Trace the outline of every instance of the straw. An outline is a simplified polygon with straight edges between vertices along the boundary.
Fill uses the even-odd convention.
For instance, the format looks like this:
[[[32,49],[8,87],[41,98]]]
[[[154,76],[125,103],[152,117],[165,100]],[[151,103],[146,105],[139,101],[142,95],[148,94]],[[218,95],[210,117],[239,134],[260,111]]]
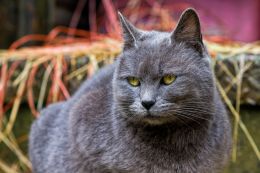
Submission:
[[[27,78],[31,65],[31,64],[29,61],[25,66],[23,73],[20,75],[22,76],[20,80],[20,84],[18,88],[16,96],[13,107],[11,113],[9,121],[6,126],[4,134],[7,135],[10,133],[13,127],[14,123],[16,119],[20,104],[24,90],[25,90]],[[18,81],[16,80],[14,83],[15,83]]]
[[[0,169],[1,169],[6,173],[18,173],[18,172],[11,168],[5,163],[1,160],[0,161]]]
[[[7,146],[14,152],[21,162],[25,164],[27,167],[31,169],[31,164],[30,162],[26,157],[21,151],[21,150],[14,145],[6,136],[7,135],[3,134],[0,130],[0,138],[6,145]]]
[[[40,90],[39,98],[37,103],[38,103],[37,105],[37,109],[39,112],[42,108],[44,100],[47,87],[49,77],[53,68],[53,65],[51,64],[49,64],[43,76],[43,78]]]
[[[217,86],[219,90],[221,95],[229,109],[234,117],[238,123],[242,131],[243,131],[249,142],[249,143],[251,146],[259,161],[260,161],[260,153],[258,148],[253,138],[246,127],[242,121],[239,117],[240,117],[238,113],[233,106],[230,100],[227,96],[224,90],[220,84],[218,80],[216,80]]]
[[[238,73],[237,79],[237,85],[236,102],[236,111],[238,114],[239,115],[240,111],[240,103],[241,93],[242,83],[242,79],[244,70],[245,58],[243,54],[240,58],[240,69],[241,73]],[[233,138],[233,143],[232,160],[234,162],[236,162],[237,153],[237,149],[238,133],[238,126],[240,119],[240,115],[237,120],[236,118],[234,123]]]

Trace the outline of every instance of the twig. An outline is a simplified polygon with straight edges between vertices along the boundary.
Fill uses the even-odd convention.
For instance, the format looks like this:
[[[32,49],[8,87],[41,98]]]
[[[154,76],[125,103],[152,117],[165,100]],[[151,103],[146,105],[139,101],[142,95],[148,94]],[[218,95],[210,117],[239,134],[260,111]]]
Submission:
[[[11,150],[16,154],[20,161],[26,165],[27,167],[31,169],[31,167],[32,167],[30,162],[24,155],[20,150],[20,149],[15,146],[0,130],[0,138],[10,149]]]
[[[8,75],[7,72],[7,67],[8,69],[7,63],[5,59],[6,58],[1,58],[0,57],[2,66],[1,68],[1,72],[0,87],[0,130],[2,130],[2,121],[4,113],[4,100],[5,96],[6,84],[7,80],[6,80]]]
[[[239,125],[242,130],[247,138],[250,144],[258,159],[260,162],[260,153],[258,148],[254,140],[246,127],[242,121],[242,120],[239,119],[239,115],[233,106],[230,100],[227,96],[224,90],[220,84],[219,81],[216,80],[217,86],[219,90],[221,95],[228,107],[231,112],[234,116],[235,119],[237,119]]]
[[[18,111],[22,97],[23,94],[25,89],[26,83],[28,76],[30,70],[31,64],[32,63],[28,62],[27,63],[25,66],[25,68],[23,72],[24,75],[23,78],[22,78],[19,86],[17,92],[13,107],[11,113],[9,121],[7,124],[6,129],[5,127],[5,132],[4,132],[7,136],[10,133],[13,127],[15,120],[17,116]]]
[[[11,168],[5,163],[1,160],[0,161],[0,168],[6,173],[19,173],[17,171]]]
[[[244,69],[245,59],[244,55],[240,57],[240,59],[239,63],[240,67],[238,73],[237,79],[237,84],[236,101],[236,112],[239,114],[238,119],[235,119],[234,125],[233,136],[232,160],[234,162],[236,162],[237,154],[237,150],[238,132],[238,124],[240,120],[240,108],[241,92],[243,76]]]
[[[54,64],[50,63],[47,68],[44,74],[40,90],[40,92],[37,105],[37,109],[39,112],[42,108],[42,106],[43,104],[46,91],[49,77],[51,72],[53,68],[53,65]]]

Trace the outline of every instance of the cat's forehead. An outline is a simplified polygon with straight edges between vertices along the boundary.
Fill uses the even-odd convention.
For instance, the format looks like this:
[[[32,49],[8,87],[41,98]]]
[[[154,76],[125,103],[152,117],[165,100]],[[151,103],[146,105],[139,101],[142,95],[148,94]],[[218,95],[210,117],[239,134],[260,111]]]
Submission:
[[[193,54],[194,52],[195,51],[190,49],[182,43],[175,43],[172,39],[171,37],[172,33],[164,32],[152,31],[148,31],[150,32],[144,32],[143,34],[137,42],[136,48],[131,53],[138,57],[144,57],[141,59],[145,59],[145,57],[149,57],[149,59],[155,59],[159,58],[167,60],[170,60],[167,58],[171,58],[176,59],[176,58],[181,56],[182,57],[186,55],[189,56],[189,54]]]
[[[126,50],[122,53],[122,57],[121,70],[125,72],[128,72],[134,75],[140,76],[144,75],[147,76],[156,76],[165,72],[171,73],[171,71],[185,70],[189,66],[194,64],[194,57],[196,53],[195,51],[189,48],[183,44],[172,43],[170,35],[172,34],[165,32],[150,31],[143,34],[141,38],[139,39],[136,47],[128,50]]]
[[[177,43],[173,43],[170,36],[170,33],[165,32],[161,32],[153,31],[152,32],[148,32],[142,36],[138,42],[136,47],[130,50],[126,50],[126,51],[122,53],[125,54],[129,61],[133,61],[134,62],[138,61],[139,63],[142,62],[142,64],[151,65],[158,63],[167,63],[170,61],[181,61],[181,59],[185,59],[190,57],[194,55],[194,50],[193,50],[189,48],[184,44]],[[134,60],[132,59],[136,59],[136,61]]]
[[[170,45],[171,42],[170,37],[170,33],[166,32],[152,31],[145,31],[141,34],[143,35],[138,39],[137,43],[137,47],[155,47],[165,45]]]

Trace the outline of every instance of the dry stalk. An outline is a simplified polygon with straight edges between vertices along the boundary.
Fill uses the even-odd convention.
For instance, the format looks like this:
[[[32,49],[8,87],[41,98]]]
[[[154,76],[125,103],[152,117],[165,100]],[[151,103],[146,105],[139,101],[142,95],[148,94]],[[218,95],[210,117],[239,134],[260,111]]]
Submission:
[[[56,102],[58,101],[59,89],[60,89],[59,86],[58,82],[62,75],[62,55],[58,55],[56,58],[56,60],[54,68],[54,75],[53,88],[52,92],[53,90],[52,102]]]
[[[37,109],[39,112],[42,108],[44,100],[47,87],[49,77],[53,68],[53,64],[50,63],[47,68],[44,74],[40,90],[40,92],[37,104]]]
[[[226,86],[224,90],[225,90],[226,93],[228,93],[232,87],[232,86],[238,82],[238,76],[239,76],[244,73],[248,70],[249,70],[253,63],[254,62],[248,62],[243,69],[239,70],[238,75],[237,73],[236,77],[232,78],[232,81]]]
[[[3,172],[4,171],[6,173],[19,173],[17,171],[11,168],[5,163],[1,160],[0,161],[0,170],[1,168]]]
[[[2,67],[1,66],[1,71],[0,88],[0,130],[2,130],[2,125],[4,113],[4,102],[6,85],[7,81],[6,82],[7,76],[7,70],[8,66],[6,61],[5,59],[7,58],[0,58]]]
[[[230,100],[227,96],[224,90],[220,84],[218,80],[216,80],[217,86],[219,90],[221,95],[229,109],[234,117],[237,121],[242,131],[243,131],[249,142],[249,143],[251,146],[259,161],[260,161],[260,153],[258,148],[253,138],[246,127],[242,121],[239,117],[239,115],[233,106]]]
[[[0,138],[6,145],[7,147],[8,145],[9,149],[15,153],[19,160],[29,168],[31,169],[32,167],[30,162],[27,158],[18,147],[15,146],[5,135],[6,134],[3,134],[0,130]]]
[[[82,74],[83,73],[85,73],[88,69],[88,64],[85,65],[81,67],[76,70],[73,71],[65,77],[65,80],[68,81],[74,78],[75,77],[76,77]]]
[[[232,159],[233,162],[236,162],[237,154],[237,150],[238,132],[238,123],[240,120],[240,103],[242,83],[243,74],[244,70],[245,60],[244,54],[243,56],[241,56],[239,63],[240,66],[237,78],[237,84],[236,101],[236,112],[239,114],[238,119],[235,119],[233,131],[233,136]]]
[[[31,66],[31,64],[32,63],[28,62],[27,63],[25,66],[24,70],[22,74],[24,74],[22,80],[21,78],[20,84],[18,88],[15,100],[12,109],[10,117],[9,122],[8,122],[4,132],[6,136],[7,135],[11,132],[12,129],[17,116],[17,115],[20,105],[22,97],[23,94],[26,86],[26,83]]]

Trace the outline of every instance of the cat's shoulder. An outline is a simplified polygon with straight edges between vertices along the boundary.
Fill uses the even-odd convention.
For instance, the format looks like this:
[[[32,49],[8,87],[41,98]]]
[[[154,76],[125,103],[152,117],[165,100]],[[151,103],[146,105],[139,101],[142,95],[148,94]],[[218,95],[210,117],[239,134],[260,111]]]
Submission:
[[[57,122],[57,117],[60,113],[63,107],[64,103],[65,102],[59,102],[50,105],[45,108],[40,112],[40,116],[34,121],[31,127],[30,134],[30,138],[29,153],[31,162],[35,165],[40,165],[45,161],[47,157],[46,155],[47,155],[46,151],[47,151],[49,147],[45,144],[49,144],[52,136],[54,135],[54,129],[59,125]],[[43,168],[37,168],[37,170],[40,169],[45,169]]]
[[[108,134],[110,134],[110,126],[108,122],[110,121],[111,110],[112,98],[112,89],[113,69],[113,65],[103,69],[89,81],[86,81],[80,89],[74,96],[73,104],[69,113],[69,131],[73,145],[79,148],[83,147],[86,145],[95,150],[97,146],[92,146],[92,144],[97,144],[94,141],[102,139],[103,141],[107,139]],[[77,141],[81,141],[84,145],[77,143]],[[85,150],[83,149],[80,151],[84,152]]]
[[[75,123],[81,123],[87,120],[87,124],[91,123],[97,123],[97,121],[102,121],[101,119],[107,118],[106,117],[106,115],[110,113],[112,100],[112,82],[115,65],[113,64],[102,69],[94,76],[92,78],[85,81],[77,92],[72,98],[73,104],[70,111],[70,121],[74,122]]]
[[[101,69],[92,77],[88,79],[84,82],[82,84],[75,94],[72,97],[72,99],[79,98],[86,93],[97,88],[104,87],[112,82],[114,70],[115,70],[115,63],[110,65],[109,65]]]
[[[59,103],[54,103],[49,105],[45,108],[42,111],[41,109],[40,115],[37,120],[35,120],[32,126],[32,129],[37,128],[34,126],[36,126],[41,129],[46,129],[53,125],[53,121],[56,115],[58,115],[62,109],[63,106],[65,102],[57,102]]]

